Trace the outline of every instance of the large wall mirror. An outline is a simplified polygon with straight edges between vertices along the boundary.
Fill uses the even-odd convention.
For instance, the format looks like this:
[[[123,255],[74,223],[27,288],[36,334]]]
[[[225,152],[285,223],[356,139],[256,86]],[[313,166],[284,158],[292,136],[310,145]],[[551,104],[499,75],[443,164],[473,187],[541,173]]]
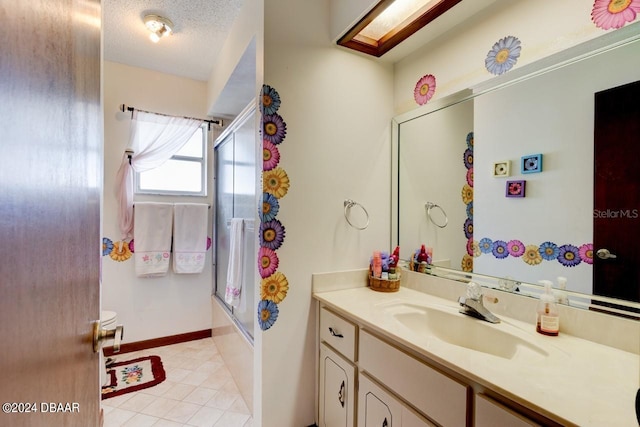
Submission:
[[[433,249],[434,270],[493,278],[500,287],[534,289],[539,280],[565,277],[567,290],[586,299],[583,305],[593,308],[592,301],[605,301],[611,307],[640,313],[640,251],[636,242],[640,239],[640,96],[640,27],[636,24],[623,31],[612,33],[567,51],[439,101],[426,110],[408,113],[394,120],[394,206],[392,241],[396,241],[407,255],[424,244]]]

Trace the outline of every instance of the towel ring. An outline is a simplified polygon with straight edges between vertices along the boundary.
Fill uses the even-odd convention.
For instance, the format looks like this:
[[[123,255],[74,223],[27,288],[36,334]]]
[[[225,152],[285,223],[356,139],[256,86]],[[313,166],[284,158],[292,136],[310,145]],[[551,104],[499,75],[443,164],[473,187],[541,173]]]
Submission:
[[[354,201],[350,199],[344,199],[344,215],[346,220],[350,226],[358,230],[363,230],[367,228],[369,224],[369,215],[366,209],[361,204]],[[358,206],[362,209],[366,216],[366,223],[363,227],[359,227],[353,224],[349,219],[348,211],[354,206]]]
[[[448,218],[446,213],[441,206],[431,202],[426,202],[425,206],[426,210],[426,213],[428,218],[432,223],[440,228],[444,228],[447,226],[448,222]],[[444,217],[444,224],[440,224],[435,221],[434,220],[431,215],[431,211],[434,207],[435,208],[439,209]]]

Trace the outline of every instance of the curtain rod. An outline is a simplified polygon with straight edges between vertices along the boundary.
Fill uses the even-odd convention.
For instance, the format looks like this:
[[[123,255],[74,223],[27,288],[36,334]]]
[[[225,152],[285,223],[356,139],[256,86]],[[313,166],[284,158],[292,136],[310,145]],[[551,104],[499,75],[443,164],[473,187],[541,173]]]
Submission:
[[[209,131],[211,124],[215,124],[223,127],[223,120],[221,119],[212,120],[208,119],[201,119],[192,117],[182,116],[174,116],[167,114],[153,112],[136,108],[131,106],[127,106],[126,104],[120,104],[120,111],[124,112],[129,111],[132,113],[132,118],[135,110],[158,115],[172,117],[180,117],[188,119],[199,120],[208,123]]]

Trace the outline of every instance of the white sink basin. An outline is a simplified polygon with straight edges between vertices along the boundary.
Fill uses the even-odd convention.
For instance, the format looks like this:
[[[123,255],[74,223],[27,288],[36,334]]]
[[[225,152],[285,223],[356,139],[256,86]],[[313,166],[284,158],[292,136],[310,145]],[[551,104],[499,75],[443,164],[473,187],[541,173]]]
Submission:
[[[425,306],[403,302],[389,305],[384,308],[385,313],[394,317],[401,326],[421,337],[439,340],[449,344],[507,359],[525,358],[534,360],[548,357],[549,353],[539,346],[528,341],[526,335],[517,328],[506,323],[492,324],[460,313],[452,307],[442,306]]]

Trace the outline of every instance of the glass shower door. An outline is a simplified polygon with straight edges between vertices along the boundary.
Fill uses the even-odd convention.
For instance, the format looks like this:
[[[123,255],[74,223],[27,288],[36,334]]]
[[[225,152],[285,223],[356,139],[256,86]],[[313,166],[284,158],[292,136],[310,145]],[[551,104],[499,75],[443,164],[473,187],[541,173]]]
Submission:
[[[236,130],[216,146],[216,295],[224,301],[226,287],[230,244],[230,222],[232,218],[244,218],[243,265],[242,292],[244,296],[244,306],[236,308],[227,305],[236,321],[248,336],[253,339],[256,305],[254,296],[256,283],[257,243],[256,237],[257,197],[255,121],[255,112],[251,112],[239,125]]]

